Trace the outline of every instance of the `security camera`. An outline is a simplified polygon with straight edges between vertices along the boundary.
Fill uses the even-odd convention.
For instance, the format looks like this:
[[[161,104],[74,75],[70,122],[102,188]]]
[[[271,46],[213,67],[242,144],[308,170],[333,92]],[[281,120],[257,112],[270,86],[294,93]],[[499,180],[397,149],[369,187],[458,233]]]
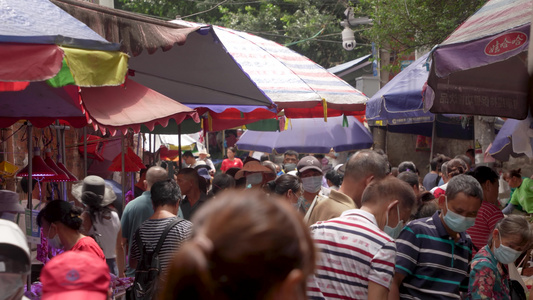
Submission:
[[[349,28],[350,27],[345,27],[342,32],[342,34],[343,48],[348,51],[350,51],[354,49],[356,45],[355,37],[354,35],[354,31]]]

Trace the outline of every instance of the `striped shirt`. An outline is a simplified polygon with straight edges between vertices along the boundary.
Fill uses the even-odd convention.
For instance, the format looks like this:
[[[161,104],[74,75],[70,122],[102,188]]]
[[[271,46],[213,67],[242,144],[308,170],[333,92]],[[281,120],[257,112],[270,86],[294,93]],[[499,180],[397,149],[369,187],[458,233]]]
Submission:
[[[467,232],[471,237],[472,241],[474,245],[474,251],[473,256],[477,252],[476,249],[478,250],[482,249],[486,244],[487,246],[488,239],[494,228],[497,222],[503,218],[504,216],[501,210],[495,205],[486,201],[483,201],[481,206],[476,217],[474,226],[470,227]]]
[[[309,277],[307,294],[310,299],[367,299],[368,289],[368,282],[371,281],[389,288],[393,275],[396,250],[394,240],[378,228],[374,215],[359,209],[353,209],[344,212],[340,217],[317,223],[311,226],[312,233],[316,246],[321,251],[320,259],[317,263],[317,270],[315,274]]]
[[[396,264],[396,272],[406,276],[400,287],[400,299],[460,299],[460,291],[468,290],[468,264],[471,259],[472,245],[469,235],[464,232],[460,234],[460,239],[456,242],[448,234],[439,216],[439,210],[432,217],[411,221],[402,231],[396,242],[397,249]]]
[[[159,258],[161,270],[163,274],[172,259],[174,253],[178,250],[182,243],[190,238],[192,233],[192,223],[186,220],[184,220],[172,227],[163,243],[159,253]],[[157,219],[149,219],[142,223],[142,224],[139,228],[141,240],[145,247],[153,249],[155,248],[165,228],[175,217],[171,218]],[[132,241],[131,252],[131,257],[139,262],[140,256],[139,248],[135,236]]]

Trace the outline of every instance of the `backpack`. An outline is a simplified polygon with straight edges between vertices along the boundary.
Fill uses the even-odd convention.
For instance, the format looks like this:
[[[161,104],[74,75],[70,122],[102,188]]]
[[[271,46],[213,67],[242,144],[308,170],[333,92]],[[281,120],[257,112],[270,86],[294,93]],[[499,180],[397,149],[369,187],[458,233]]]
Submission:
[[[180,218],[176,218],[169,222],[162,234],[155,249],[147,249],[146,245],[143,245],[140,235],[140,230],[137,230],[135,234],[135,239],[140,251],[140,258],[136,269],[134,282],[133,285],[133,299],[137,300],[141,300],[153,299],[156,295],[158,278],[161,271],[159,257],[159,252],[165,239],[172,227],[184,220]]]

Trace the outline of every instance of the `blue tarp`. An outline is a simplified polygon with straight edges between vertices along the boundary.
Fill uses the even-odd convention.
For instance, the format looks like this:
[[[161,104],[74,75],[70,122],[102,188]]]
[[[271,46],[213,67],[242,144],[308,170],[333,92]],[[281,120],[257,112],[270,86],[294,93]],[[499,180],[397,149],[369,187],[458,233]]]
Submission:
[[[429,74],[429,67],[428,54],[425,54],[410,65],[391,80],[367,102],[366,115],[369,126],[387,126],[387,130],[391,132],[416,134],[426,136],[432,136],[433,123],[435,119],[435,115],[429,111],[425,112],[423,108],[423,103],[422,92]],[[460,115],[438,115],[436,121],[436,135],[439,137],[469,140],[474,138],[473,125],[473,120],[465,123]]]
[[[2,0],[0,3],[0,42],[32,43],[33,44],[53,44],[78,48],[112,51],[119,50],[120,46],[119,44],[110,43],[87,26],[47,0]]]

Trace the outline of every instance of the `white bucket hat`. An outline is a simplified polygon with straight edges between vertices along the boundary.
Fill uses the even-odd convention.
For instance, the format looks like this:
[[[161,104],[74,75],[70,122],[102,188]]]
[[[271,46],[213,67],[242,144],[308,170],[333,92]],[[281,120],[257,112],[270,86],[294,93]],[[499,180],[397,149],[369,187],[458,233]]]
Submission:
[[[30,259],[30,252],[26,238],[19,226],[15,223],[7,220],[0,219],[0,273],[16,273],[25,274],[29,273],[31,264]],[[16,251],[17,247],[20,251]]]
[[[7,190],[0,190],[0,212],[7,212],[22,213],[25,211],[23,206],[19,203],[19,195],[15,192]]]

